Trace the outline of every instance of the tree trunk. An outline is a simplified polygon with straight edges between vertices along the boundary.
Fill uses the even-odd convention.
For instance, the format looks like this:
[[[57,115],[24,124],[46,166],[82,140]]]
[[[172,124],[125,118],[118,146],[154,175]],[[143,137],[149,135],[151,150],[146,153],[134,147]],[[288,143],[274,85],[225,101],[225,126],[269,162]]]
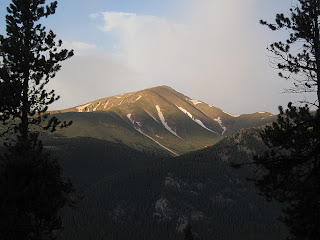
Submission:
[[[28,119],[30,111],[29,93],[29,89],[30,67],[30,62],[31,46],[30,48],[31,42],[31,30],[32,26],[30,23],[28,18],[26,17],[27,20],[23,23],[25,30],[25,35],[24,39],[25,39],[24,45],[22,50],[24,56],[23,71],[22,96],[21,102],[22,106],[21,127],[20,131],[21,137],[22,142],[26,142],[28,140],[29,130],[29,119]],[[27,15],[27,12],[24,13]]]
[[[21,137],[21,139],[24,143],[28,138],[28,132],[29,124],[28,120],[29,106],[28,98],[29,84],[29,70],[27,69],[24,74],[24,78],[22,94],[22,107],[21,126],[20,131]]]

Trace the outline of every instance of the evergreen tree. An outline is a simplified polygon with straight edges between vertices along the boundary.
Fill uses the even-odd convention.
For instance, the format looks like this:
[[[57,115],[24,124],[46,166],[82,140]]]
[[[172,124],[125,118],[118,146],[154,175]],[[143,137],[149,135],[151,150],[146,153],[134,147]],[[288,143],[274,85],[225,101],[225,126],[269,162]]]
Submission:
[[[62,223],[59,211],[62,207],[74,204],[70,196],[74,191],[71,182],[63,180],[61,167],[57,161],[44,152],[42,143],[39,139],[39,133],[34,130],[35,125],[52,132],[59,126],[64,128],[72,123],[61,123],[55,116],[49,119],[46,113],[48,106],[58,99],[54,91],[47,91],[47,85],[61,67],[59,63],[71,57],[74,53],[65,49],[61,49],[62,41],[55,42],[55,34],[41,25],[40,20],[44,17],[54,14],[57,7],[57,0],[46,6],[45,0],[13,0],[7,9],[6,22],[6,36],[0,35],[0,119],[7,127],[5,133],[15,133],[8,135],[11,139],[6,141],[7,152],[0,157],[0,239],[56,239],[56,231],[62,229]]]
[[[73,205],[74,201],[71,197],[74,191],[70,180],[64,181],[62,177],[62,169],[58,162],[47,154],[43,152],[43,147],[36,134],[29,134],[30,141],[27,143],[17,142],[15,145],[10,147],[4,157],[1,158],[0,179],[0,239],[7,240],[17,239],[26,240],[42,240],[46,239],[51,240],[56,239],[58,232],[62,227],[62,220],[59,211],[64,207]]]
[[[284,78],[293,80],[294,86],[290,92],[317,92],[317,101],[312,104],[318,109],[312,114],[308,106],[296,108],[290,102],[286,111],[279,107],[280,113],[276,122],[266,127],[262,134],[262,138],[270,150],[263,155],[256,156],[254,162],[259,167],[252,179],[262,194],[269,200],[276,200],[285,204],[284,215],[281,219],[289,228],[291,234],[288,239],[319,239],[320,233],[320,116],[319,106],[320,102],[320,45],[319,30],[320,0],[298,0],[298,5],[290,9],[290,16],[286,18],[285,14],[276,14],[276,24],[271,24],[261,20],[261,24],[269,26],[272,30],[287,29],[290,33],[289,38],[284,42],[276,42],[270,45],[269,50],[275,54],[276,67],[282,71],[278,74]]]
[[[290,8],[290,16],[288,17],[282,13],[276,15],[275,23],[269,23],[263,20],[260,21],[261,24],[266,25],[272,30],[279,30],[286,29],[289,33],[289,38],[285,41],[274,42],[268,49],[270,51],[274,54],[273,60],[279,70],[280,68],[279,76],[293,81],[294,85],[289,91],[297,93],[302,92],[317,92],[317,103],[316,104],[319,108],[320,100],[320,90],[319,86],[320,72],[320,41],[319,34],[320,0],[298,0],[298,5],[294,7]]]
[[[263,142],[271,149],[263,155],[255,157],[255,162],[259,167],[253,180],[260,191],[269,201],[273,199],[286,204],[284,211],[284,216],[280,218],[289,228],[291,235],[289,239],[319,239],[320,233],[320,127],[320,111],[318,110],[315,114],[311,114],[308,107],[295,107],[290,104],[285,112],[280,106],[280,113],[276,122],[266,127],[262,134]]]
[[[60,49],[62,41],[55,42],[55,35],[51,30],[46,33],[46,28],[39,23],[40,19],[55,13],[57,2],[53,2],[49,5],[44,5],[46,0],[13,0],[7,9],[8,13],[6,17],[6,37],[0,35],[0,119],[6,124],[11,120],[20,119],[18,126],[15,121],[10,121],[9,129],[15,129],[16,133],[21,137],[21,141],[27,141],[30,128],[29,124],[40,125],[47,116],[45,113],[49,105],[60,98],[53,91],[47,91],[46,86],[49,82],[61,68],[59,63],[69,58],[73,55],[73,51],[69,51],[65,49]],[[54,131],[60,123],[56,118],[51,118],[48,123],[44,128]],[[68,125],[65,122],[62,126]]]

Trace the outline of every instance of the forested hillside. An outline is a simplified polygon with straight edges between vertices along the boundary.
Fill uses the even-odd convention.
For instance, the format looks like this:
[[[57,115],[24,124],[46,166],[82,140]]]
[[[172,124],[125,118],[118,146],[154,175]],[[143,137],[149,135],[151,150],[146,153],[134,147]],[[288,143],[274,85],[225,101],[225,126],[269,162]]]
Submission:
[[[253,170],[250,166],[239,171],[232,169],[229,165],[231,161],[243,162],[248,160],[254,153],[258,153],[265,148],[258,135],[259,129],[240,130],[234,135],[223,140],[214,146],[176,158],[166,157],[159,158],[142,153],[122,145],[90,138],[81,138],[52,140],[48,141],[50,151],[60,159],[66,173],[71,179],[84,197],[74,210],[68,210],[64,212],[64,224],[65,230],[59,239],[179,239],[183,236],[182,232],[187,223],[192,223],[193,231],[202,239],[240,240],[261,239],[282,239],[285,233],[283,228],[275,219],[280,213],[280,206],[267,202],[258,195],[254,186],[244,179]]]

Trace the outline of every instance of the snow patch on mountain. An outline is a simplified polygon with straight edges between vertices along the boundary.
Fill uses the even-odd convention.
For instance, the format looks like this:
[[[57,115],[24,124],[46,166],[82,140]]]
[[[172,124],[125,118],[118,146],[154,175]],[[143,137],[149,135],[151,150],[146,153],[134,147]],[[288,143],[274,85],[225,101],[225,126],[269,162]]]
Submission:
[[[194,105],[201,104],[203,102],[196,100],[190,100],[190,103],[191,101]]]
[[[140,94],[139,97],[134,101],[132,102],[134,103],[138,101],[138,100],[142,98],[142,96]]]
[[[177,153],[170,149],[166,147],[154,139],[150,136],[144,133],[140,128],[136,128],[136,130],[153,141],[166,150],[170,152],[176,156],[179,156]]]
[[[224,125],[220,117],[216,118],[218,119],[214,119],[214,121],[218,122],[221,127],[223,130],[222,135],[224,135],[224,134],[227,129]]]
[[[217,133],[212,130],[206,127],[202,122],[203,121],[194,118],[191,113],[190,113],[186,110],[184,108],[180,107],[177,106],[179,110],[183,112],[184,113],[196,123],[205,129],[211,132],[215,133]]]
[[[111,105],[107,110],[111,109],[113,106],[113,102]]]
[[[109,102],[110,101],[106,101],[105,105],[104,106],[104,110],[106,108]]]
[[[233,117],[240,117],[240,115],[236,115],[223,111],[224,113],[229,115]]]
[[[148,115],[154,119],[155,121],[159,123],[159,122],[152,114],[147,111],[146,111]]]
[[[94,109],[93,110],[93,111],[97,111],[96,110],[101,104],[101,102],[98,102],[98,103]]]
[[[143,125],[141,123],[136,121],[131,118],[132,114],[127,114],[128,119],[131,121],[134,126],[134,127],[137,131],[150,139],[156,143],[161,147],[173,154],[173,155],[178,156],[180,156],[177,153],[166,147],[154,139],[150,136],[144,133],[141,129],[142,128],[139,128],[134,125],[136,124],[140,127]]]
[[[181,139],[180,135],[179,137],[178,134],[174,131],[173,131],[165,120],[165,119],[162,112],[161,111],[160,107],[158,106],[160,105],[156,105],[156,108],[160,119],[165,128],[172,134]]]
[[[265,114],[267,112],[259,112],[259,114]]]
[[[133,125],[137,124],[140,128],[142,126],[141,122],[136,121],[131,118],[132,114],[127,114],[128,119],[132,122]]]
[[[132,114],[127,114],[127,118],[133,123],[131,124],[135,124],[135,121],[131,118]]]
[[[83,112],[84,109],[89,106],[93,104],[92,103],[88,103],[88,104],[76,107],[76,108],[78,111],[79,112]]]

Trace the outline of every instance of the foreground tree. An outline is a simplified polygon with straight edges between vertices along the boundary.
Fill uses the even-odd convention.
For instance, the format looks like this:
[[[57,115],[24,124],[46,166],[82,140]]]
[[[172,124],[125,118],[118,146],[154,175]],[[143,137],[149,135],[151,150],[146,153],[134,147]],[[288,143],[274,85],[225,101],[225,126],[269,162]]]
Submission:
[[[285,203],[284,216],[280,218],[289,228],[291,235],[288,239],[319,239],[320,233],[320,129],[320,113],[319,109],[316,113],[310,113],[309,107],[295,107],[290,104],[285,112],[280,106],[280,113],[276,122],[264,129],[262,136],[264,143],[271,149],[263,155],[255,157],[255,163],[258,167],[255,176],[251,178],[264,196],[270,201],[274,199],[282,203]]]
[[[320,31],[319,33],[320,0],[298,0],[298,6],[290,8],[290,15],[288,18],[283,14],[277,14],[275,19],[276,23],[271,24],[261,20],[260,23],[267,26],[273,31],[284,29],[290,33],[289,37],[285,42],[281,41],[272,43],[268,49],[274,54],[274,62],[277,68],[280,69],[279,76],[288,79],[293,80],[293,87],[289,91],[294,93],[309,92],[317,92],[317,102],[312,104],[316,105],[319,109],[320,97],[320,90],[319,86],[320,72]]]
[[[270,149],[265,154],[254,158],[254,163],[258,166],[254,176],[250,178],[256,185],[268,201],[275,200],[285,204],[284,215],[280,219],[288,226],[290,233],[289,239],[303,239],[314,240],[319,239],[320,233],[320,114],[319,106],[320,100],[320,34],[319,30],[320,8],[320,0],[298,0],[298,6],[290,8],[290,16],[286,18],[285,14],[276,14],[276,23],[271,24],[261,20],[261,24],[266,25],[273,30],[287,29],[290,34],[288,39],[284,42],[275,42],[268,48],[274,55],[273,60],[280,72],[279,76],[293,81],[293,87],[288,91],[297,93],[306,92],[316,92],[317,100],[297,109],[290,102],[286,111],[279,107],[280,112],[276,122],[265,128],[261,135],[264,142]],[[316,111],[310,112],[309,105],[316,107]]]
[[[56,0],[45,6],[45,0],[13,0],[7,9],[8,13],[6,17],[6,36],[0,35],[0,119],[6,127],[7,139],[5,144],[7,151],[0,158],[0,239],[56,239],[56,230],[62,229],[62,223],[59,212],[62,207],[74,204],[70,196],[74,191],[71,182],[63,180],[61,168],[57,161],[44,152],[42,143],[39,139],[39,133],[35,131],[35,127],[53,132],[58,126],[65,127],[72,123],[61,123],[55,116],[49,119],[46,113],[48,106],[58,99],[53,90],[47,91],[47,85],[61,67],[59,63],[71,57],[73,52],[61,48],[62,41],[55,42],[55,35],[51,30],[47,32],[45,28],[39,22],[41,18],[54,14],[57,6]]]
[[[46,28],[39,23],[40,19],[55,13],[57,5],[56,1],[48,5],[44,5],[46,0],[13,0],[7,9],[8,13],[6,17],[6,31],[7,37],[0,35],[0,114],[1,119],[5,125],[10,120],[20,119],[18,127],[14,121],[10,121],[9,130],[14,129],[19,135],[22,141],[27,141],[30,128],[30,124],[35,125],[40,125],[43,120],[47,117],[46,112],[50,104],[59,99],[55,94],[54,90],[50,91],[46,91],[46,86],[49,82],[61,68],[60,62],[65,60],[73,56],[73,51],[69,51],[65,49],[60,49],[62,41],[55,42],[55,35],[52,31],[46,32]],[[51,118],[48,124],[45,128],[54,131],[60,123],[56,118]],[[62,126],[68,125],[65,122]]]
[[[0,179],[0,239],[6,240],[19,239],[32,239],[33,240],[56,239],[58,231],[62,229],[62,222],[60,214],[61,209],[66,206],[71,206],[75,203],[72,197],[74,190],[70,181],[64,181],[62,177],[62,169],[58,162],[47,154],[43,152],[43,147],[36,134],[30,134],[28,143],[17,142],[14,146],[10,147],[5,156],[1,158]]]

